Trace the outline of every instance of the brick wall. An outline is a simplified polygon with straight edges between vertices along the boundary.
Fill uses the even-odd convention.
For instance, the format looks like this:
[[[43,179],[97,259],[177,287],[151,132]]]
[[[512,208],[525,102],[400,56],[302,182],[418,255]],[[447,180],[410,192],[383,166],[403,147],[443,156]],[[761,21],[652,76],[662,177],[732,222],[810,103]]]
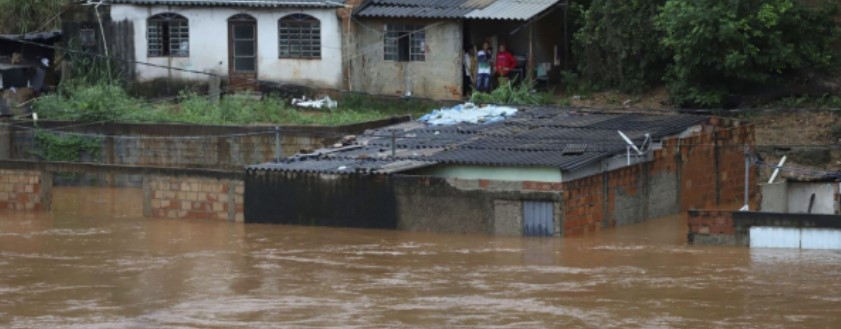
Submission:
[[[689,243],[708,244],[735,244],[735,239],[734,212],[725,210],[691,210],[687,212],[688,238]]]
[[[177,176],[149,176],[144,181],[144,213],[145,217],[184,219],[199,219],[244,222],[243,202],[244,188],[243,181],[239,180]]]
[[[0,169],[0,209],[21,210],[48,210],[50,207],[49,191],[51,187],[51,181],[48,177],[44,178],[40,171],[4,169]]]
[[[718,206],[741,206],[744,194],[744,144],[753,145],[753,125],[734,126],[728,122],[713,117],[710,124],[718,129],[680,139],[676,138],[664,140],[662,148],[653,152],[652,161],[626,167],[600,174],[562,183],[559,188],[551,184],[545,186],[528,182],[528,187],[544,190],[548,188],[554,190],[562,190],[564,194],[563,217],[564,235],[574,235],[598,231],[602,228],[643,221],[648,218],[678,213],[689,209],[710,208]],[[754,207],[757,203],[756,170],[752,168],[749,172],[750,201]]]

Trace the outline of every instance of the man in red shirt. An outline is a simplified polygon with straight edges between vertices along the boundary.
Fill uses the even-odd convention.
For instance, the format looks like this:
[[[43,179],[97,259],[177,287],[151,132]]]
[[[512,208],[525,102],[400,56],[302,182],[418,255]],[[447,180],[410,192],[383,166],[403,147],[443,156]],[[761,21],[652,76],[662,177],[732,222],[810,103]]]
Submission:
[[[503,44],[499,46],[499,50],[497,54],[495,63],[496,65],[496,72],[500,77],[504,77],[509,80],[513,80],[516,78],[513,74],[512,70],[516,68],[517,64],[517,60],[512,54],[507,51],[507,46]]]

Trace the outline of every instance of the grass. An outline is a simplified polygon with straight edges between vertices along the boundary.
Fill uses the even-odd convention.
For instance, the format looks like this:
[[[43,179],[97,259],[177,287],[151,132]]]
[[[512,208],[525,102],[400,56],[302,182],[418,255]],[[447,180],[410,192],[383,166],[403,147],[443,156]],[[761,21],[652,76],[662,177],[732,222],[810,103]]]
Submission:
[[[349,94],[339,101],[339,109],[304,109],[293,107],[286,100],[268,95],[258,100],[244,95],[227,95],[218,102],[211,102],[207,97],[191,92],[182,93],[174,102],[153,103],[130,96],[119,86],[101,84],[87,87],[66,88],[62,93],[43,96],[35,102],[34,109],[41,118],[54,120],[93,121],[106,121],[136,123],[178,123],[232,125],[267,124],[342,125],[388,118],[392,116],[410,114],[415,117],[440,107],[441,103],[414,99],[379,99],[364,95]]]

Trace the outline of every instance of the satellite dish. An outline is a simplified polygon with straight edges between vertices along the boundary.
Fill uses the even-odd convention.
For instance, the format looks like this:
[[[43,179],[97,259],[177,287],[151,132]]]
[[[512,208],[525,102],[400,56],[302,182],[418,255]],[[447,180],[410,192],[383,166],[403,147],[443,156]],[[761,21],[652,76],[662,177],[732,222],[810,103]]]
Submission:
[[[621,131],[616,130],[618,133],[628,145],[630,147],[639,155],[643,155],[644,154],[640,149],[636,147],[631,139]]]

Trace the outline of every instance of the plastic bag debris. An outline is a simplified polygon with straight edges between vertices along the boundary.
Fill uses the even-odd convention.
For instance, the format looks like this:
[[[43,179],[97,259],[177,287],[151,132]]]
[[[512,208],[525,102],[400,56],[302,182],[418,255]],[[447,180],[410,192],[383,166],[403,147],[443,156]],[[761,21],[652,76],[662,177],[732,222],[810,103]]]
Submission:
[[[309,100],[306,96],[302,96],[302,98],[292,98],[291,104],[295,106],[302,107],[321,109],[326,108],[333,109],[337,107],[337,102],[333,100],[328,96],[325,96],[320,99],[313,100]]]
[[[472,103],[460,104],[450,108],[443,108],[434,110],[430,113],[422,116],[417,120],[433,125],[449,125],[461,123],[488,123],[500,121],[516,114],[518,110],[516,108],[500,106],[490,105],[483,107],[478,107]]]

